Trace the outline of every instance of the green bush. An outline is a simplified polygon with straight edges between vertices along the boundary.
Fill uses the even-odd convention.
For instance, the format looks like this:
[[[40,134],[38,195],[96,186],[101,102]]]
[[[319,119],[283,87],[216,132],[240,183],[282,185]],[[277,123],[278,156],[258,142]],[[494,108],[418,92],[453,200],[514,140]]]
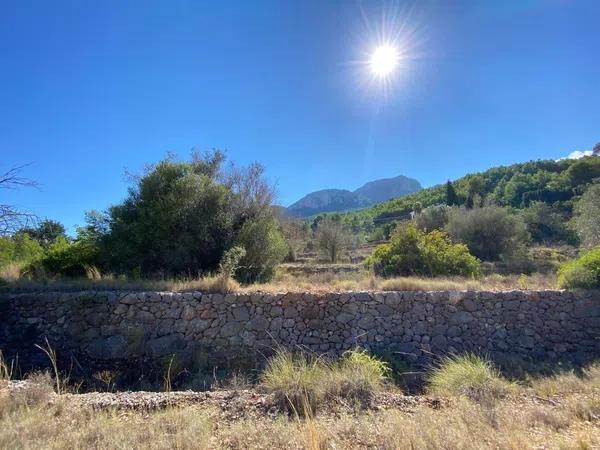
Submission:
[[[240,266],[236,272],[236,278],[241,282],[245,283],[258,282],[264,282],[270,280],[277,265],[283,261],[288,252],[288,247],[275,219],[267,216],[262,218],[246,221],[239,232],[237,244],[245,249],[245,254],[240,261]]]
[[[578,259],[563,264],[559,269],[558,274],[558,285],[562,288],[582,288],[587,289],[600,288],[600,246],[599,246],[581,255]]]
[[[473,354],[446,357],[438,366],[432,369],[427,379],[428,391],[436,395],[445,396],[465,396],[476,401],[484,401],[499,398],[509,393],[512,387],[511,383],[504,379],[490,361]]]
[[[412,275],[428,276],[449,275],[476,276],[480,273],[479,260],[471,255],[465,245],[452,243],[445,233],[438,230],[434,230],[428,233],[418,230],[414,224],[409,225],[400,225],[392,237],[390,243],[378,246],[365,262],[367,266],[373,267],[376,273],[385,276]]]
[[[94,264],[97,258],[97,248],[87,243],[79,241],[71,242],[61,236],[56,239],[49,247],[43,258],[30,266],[30,271],[34,273],[41,271],[50,276],[77,277],[86,277],[90,269]]]
[[[453,240],[464,243],[473,255],[485,261],[494,261],[507,258],[522,249],[528,241],[529,237],[525,224],[520,217],[514,214],[507,208],[489,206],[473,209],[453,208],[450,214],[447,229]]]
[[[0,237],[0,268],[11,263],[29,263],[40,259],[45,252],[38,242],[25,233],[18,233],[10,237]]]

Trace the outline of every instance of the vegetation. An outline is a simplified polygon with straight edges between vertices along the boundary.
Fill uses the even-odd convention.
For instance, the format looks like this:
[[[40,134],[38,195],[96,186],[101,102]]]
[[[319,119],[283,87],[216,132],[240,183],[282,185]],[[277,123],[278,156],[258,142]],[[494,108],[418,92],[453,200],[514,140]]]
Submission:
[[[389,243],[378,246],[370,257],[366,260],[366,264],[373,267],[376,273],[384,276],[407,275],[435,276],[442,275],[451,275],[474,276],[478,275],[480,269],[478,260],[470,254],[466,246],[452,243],[445,233],[438,230],[434,230],[428,233],[421,231],[413,225],[399,226]]]
[[[317,408],[326,399],[339,398],[355,400],[365,405],[372,396],[384,388],[390,371],[387,365],[360,349],[345,352],[340,361],[330,362],[324,359],[302,353],[296,354],[280,351],[270,358],[262,375],[261,386],[263,390],[275,394],[281,404],[287,406],[292,413],[302,415],[306,413],[305,408],[309,406],[313,414]]]
[[[449,235],[456,241],[464,243],[472,254],[483,260],[494,261],[512,256],[523,248],[529,237],[524,224],[517,215],[511,213],[507,209],[493,206],[470,209],[456,208],[451,211],[447,227]]]
[[[583,369],[580,374],[569,372],[543,377],[530,378],[519,384],[508,384],[508,391],[492,389],[493,401],[482,402],[467,395],[474,378],[485,393],[490,386],[507,383],[483,360],[468,363],[465,378],[451,377],[453,389],[436,400],[423,396],[404,397],[390,392],[383,397],[396,402],[376,403],[367,410],[323,402],[317,415],[308,414],[304,417],[281,415],[255,405],[268,404],[267,399],[252,391],[250,403],[242,395],[216,395],[217,402],[193,404],[186,402],[176,403],[176,395],[164,409],[148,408],[147,399],[157,393],[123,393],[123,403],[109,409],[95,407],[78,394],[57,395],[52,392],[52,379],[43,374],[33,376],[17,390],[8,391],[0,380],[0,448],[130,448],[134,449],[265,448],[321,449],[326,448],[362,449],[366,448],[427,449],[569,448],[590,449],[600,445],[600,404],[598,397],[600,386],[600,369],[596,364]],[[102,394],[95,393],[89,398],[99,398]]]
[[[332,263],[337,261],[341,253],[351,242],[351,236],[342,222],[339,215],[331,216],[322,216],[322,220],[318,221],[315,234],[317,243],[319,247],[328,257]]]
[[[588,248],[600,245],[600,182],[590,187],[582,196],[575,208],[576,213],[574,220],[577,231],[583,245]]]
[[[378,225],[412,210],[413,206],[418,202],[425,208],[435,205],[442,204],[453,206],[467,206],[469,198],[478,197],[472,205],[490,204],[521,209],[530,206],[531,202],[539,201],[549,205],[570,219],[574,203],[600,175],[600,159],[595,156],[588,156],[580,159],[542,160],[492,168],[479,174],[469,174],[455,181],[425,189],[413,194],[384,202],[367,209],[348,214],[346,220],[351,221],[355,215],[363,222],[373,221]]]
[[[498,399],[511,391],[511,384],[504,379],[490,361],[474,354],[466,354],[455,356],[446,357],[437,367],[433,368],[428,378],[428,389],[431,393],[442,396],[465,396],[473,400],[480,401]]]
[[[581,255],[578,259],[565,263],[560,267],[558,275],[558,286],[565,288],[600,288],[600,246],[599,246]]]

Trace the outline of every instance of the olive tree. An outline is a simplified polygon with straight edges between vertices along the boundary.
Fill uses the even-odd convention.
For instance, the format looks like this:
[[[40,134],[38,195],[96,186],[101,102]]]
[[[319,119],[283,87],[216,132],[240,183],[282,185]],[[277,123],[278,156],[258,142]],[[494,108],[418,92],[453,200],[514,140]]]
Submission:
[[[589,248],[600,245],[600,184],[595,184],[587,189],[575,206],[575,214],[574,219],[576,231],[579,236],[583,246]]]

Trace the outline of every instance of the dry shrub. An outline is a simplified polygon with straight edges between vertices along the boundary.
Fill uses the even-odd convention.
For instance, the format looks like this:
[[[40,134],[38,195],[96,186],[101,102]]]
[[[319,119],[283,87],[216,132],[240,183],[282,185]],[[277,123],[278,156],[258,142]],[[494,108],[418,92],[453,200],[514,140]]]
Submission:
[[[5,265],[0,268],[0,280],[3,280],[7,282],[13,282],[20,279],[22,270],[24,265],[23,263],[12,262]]]
[[[474,354],[464,354],[444,358],[439,365],[432,369],[427,379],[428,389],[431,393],[441,396],[464,396],[472,400],[482,402],[502,398],[512,391],[514,387],[511,383],[504,379],[490,361]]]

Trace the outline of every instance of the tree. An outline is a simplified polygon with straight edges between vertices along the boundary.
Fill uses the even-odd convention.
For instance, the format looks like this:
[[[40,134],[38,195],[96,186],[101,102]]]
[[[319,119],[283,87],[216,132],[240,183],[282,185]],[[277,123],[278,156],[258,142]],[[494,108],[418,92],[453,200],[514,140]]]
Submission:
[[[455,189],[451,181],[449,179],[446,184],[446,203],[449,207],[450,206],[458,205],[458,197],[456,193]]]
[[[0,203],[0,236],[7,236],[12,234],[24,227],[29,226],[36,221],[34,214],[19,210],[15,205]],[[25,166],[19,166],[9,170],[0,176],[0,189],[16,189],[24,187],[34,187],[38,185],[35,182],[29,179],[20,176],[19,173]]]
[[[467,207],[471,209],[474,205],[476,199],[480,199],[482,204],[483,199],[485,195],[485,181],[481,175],[473,175],[468,179],[467,184]]]
[[[520,217],[511,213],[510,209],[494,206],[473,209],[453,208],[449,216],[449,221],[447,227],[450,236],[454,241],[466,244],[472,254],[485,261],[494,261],[512,256],[525,245],[529,238],[525,225]]]
[[[288,257],[290,261],[296,261],[297,256],[306,246],[310,238],[310,228],[307,222],[296,219],[285,217],[281,217],[280,222],[281,228],[288,247]]]
[[[576,237],[567,225],[566,219],[562,214],[546,203],[539,201],[533,201],[528,208],[523,209],[521,215],[531,236],[533,241],[542,243],[565,242],[571,242],[576,241]]]
[[[600,183],[590,186],[575,205],[575,214],[574,221],[576,230],[584,247],[589,248],[600,245]]]
[[[418,229],[428,232],[436,229],[442,230],[448,222],[448,211],[451,209],[445,205],[437,205],[426,208],[417,216],[415,222]]]
[[[594,156],[600,156],[600,142],[594,146],[594,147],[592,151]]]
[[[281,233],[276,220],[272,217],[264,217],[246,221],[242,227],[237,238],[236,245],[244,248],[246,253],[240,262],[240,266],[237,272],[237,278],[242,282],[247,283],[268,281],[272,277],[275,267],[284,260],[288,249],[285,241]]]
[[[404,225],[399,226],[388,244],[379,245],[365,262],[366,265],[372,267],[376,273],[385,276],[410,275],[428,276],[453,275],[474,276],[478,274],[480,269],[478,260],[470,254],[466,246],[462,244],[454,244],[443,231],[437,230],[427,233],[418,229],[414,224]]]
[[[316,238],[319,248],[326,253],[331,263],[336,262],[339,258],[341,251],[350,244],[351,236],[345,228],[339,215],[335,215],[333,216],[324,216],[318,223],[316,231]]]
[[[576,186],[588,183],[596,178],[600,177],[600,158],[593,156],[589,156],[581,158],[573,163],[566,172],[566,174],[572,185]]]
[[[227,170],[222,167],[225,160],[223,152],[216,151],[205,154],[194,154],[189,162],[181,162],[169,157],[149,167],[142,176],[133,178],[133,184],[125,201],[109,209],[107,221],[100,217],[86,228],[86,233],[93,238],[95,234],[110,271],[148,276],[192,276],[216,271],[225,251],[237,244],[245,246],[245,262],[262,260],[266,266],[277,260],[270,257],[264,262],[265,254],[271,255],[273,239],[279,241],[273,228],[273,214],[271,206],[272,190],[262,178],[264,169],[256,163],[243,170],[231,165]]]
[[[66,237],[64,226],[59,222],[49,219],[45,219],[35,227],[24,228],[20,231],[28,234],[40,244],[43,248],[47,248],[51,244],[59,237]]]

